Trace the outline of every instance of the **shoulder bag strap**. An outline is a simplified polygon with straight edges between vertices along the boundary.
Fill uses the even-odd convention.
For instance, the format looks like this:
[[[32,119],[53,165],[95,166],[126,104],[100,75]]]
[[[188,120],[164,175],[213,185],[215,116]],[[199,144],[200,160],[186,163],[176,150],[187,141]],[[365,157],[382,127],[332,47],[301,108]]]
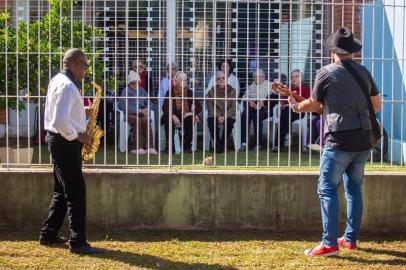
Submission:
[[[363,80],[356,70],[352,67],[350,63],[343,61],[341,62],[347,71],[349,71],[352,76],[357,82],[362,90],[367,102],[369,112],[372,129],[376,137],[377,135],[381,133],[379,124],[376,119],[375,114],[370,96],[366,82]]]

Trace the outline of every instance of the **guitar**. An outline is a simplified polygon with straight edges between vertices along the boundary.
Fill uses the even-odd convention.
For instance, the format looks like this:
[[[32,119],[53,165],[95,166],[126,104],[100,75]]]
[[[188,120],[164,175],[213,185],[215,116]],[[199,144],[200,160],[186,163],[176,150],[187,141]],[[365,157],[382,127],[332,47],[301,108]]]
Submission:
[[[298,94],[289,90],[288,86],[278,82],[273,82],[271,86],[272,90],[276,91],[276,92],[285,97],[291,96],[298,102],[300,102],[306,99]]]

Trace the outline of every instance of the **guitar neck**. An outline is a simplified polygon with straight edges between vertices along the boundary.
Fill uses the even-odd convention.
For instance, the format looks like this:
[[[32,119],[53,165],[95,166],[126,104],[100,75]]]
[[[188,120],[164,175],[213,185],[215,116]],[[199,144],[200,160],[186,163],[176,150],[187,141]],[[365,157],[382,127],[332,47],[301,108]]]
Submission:
[[[302,96],[296,93],[289,90],[288,86],[285,85],[277,82],[273,82],[275,83],[272,83],[272,90],[276,91],[277,92],[281,95],[287,97],[291,95],[292,95],[295,100],[299,102],[300,102],[306,99]]]

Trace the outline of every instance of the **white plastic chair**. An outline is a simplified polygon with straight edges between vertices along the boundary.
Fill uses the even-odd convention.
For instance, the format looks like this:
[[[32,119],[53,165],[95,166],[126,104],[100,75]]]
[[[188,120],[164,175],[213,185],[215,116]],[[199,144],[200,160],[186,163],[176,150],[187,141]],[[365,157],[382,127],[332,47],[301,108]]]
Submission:
[[[126,121],[126,117],[125,112],[121,110],[118,108],[118,104],[116,104],[116,111],[119,115],[119,148],[120,152],[125,152],[128,147],[128,137],[130,134],[131,125]],[[150,109],[150,116],[151,126],[152,140],[153,146],[155,149],[155,122],[154,111]]]
[[[176,126],[175,129],[174,136],[174,140],[175,154],[181,154],[182,149],[181,144],[181,133],[182,131],[181,126]],[[193,129],[192,149],[194,151],[196,151],[197,133],[197,124],[194,124]]]
[[[292,124],[292,131],[293,129],[293,125],[299,125],[300,130],[301,128],[301,133],[302,149],[303,149],[308,146],[307,145],[308,125],[307,127],[308,117],[308,113],[304,113],[304,117],[300,119],[295,120]],[[272,123],[273,121],[272,140],[273,141],[272,146],[275,147],[275,139],[276,141],[278,135],[277,133],[277,129],[276,125],[280,124],[279,123],[280,115],[279,117],[280,108],[279,110],[279,105],[275,105],[273,109],[273,116]],[[281,146],[282,145],[278,146],[281,147]]]

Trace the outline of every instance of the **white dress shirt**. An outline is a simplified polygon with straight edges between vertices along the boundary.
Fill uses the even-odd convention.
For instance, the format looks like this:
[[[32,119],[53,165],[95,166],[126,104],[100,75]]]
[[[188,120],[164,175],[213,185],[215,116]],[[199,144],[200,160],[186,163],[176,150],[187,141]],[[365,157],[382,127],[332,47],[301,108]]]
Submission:
[[[45,107],[44,128],[49,131],[60,134],[61,136],[70,141],[74,140],[78,137],[78,133],[84,133],[86,130],[86,117],[84,108],[83,99],[76,85],[65,75],[61,73],[59,73],[51,79],[48,88]]]

